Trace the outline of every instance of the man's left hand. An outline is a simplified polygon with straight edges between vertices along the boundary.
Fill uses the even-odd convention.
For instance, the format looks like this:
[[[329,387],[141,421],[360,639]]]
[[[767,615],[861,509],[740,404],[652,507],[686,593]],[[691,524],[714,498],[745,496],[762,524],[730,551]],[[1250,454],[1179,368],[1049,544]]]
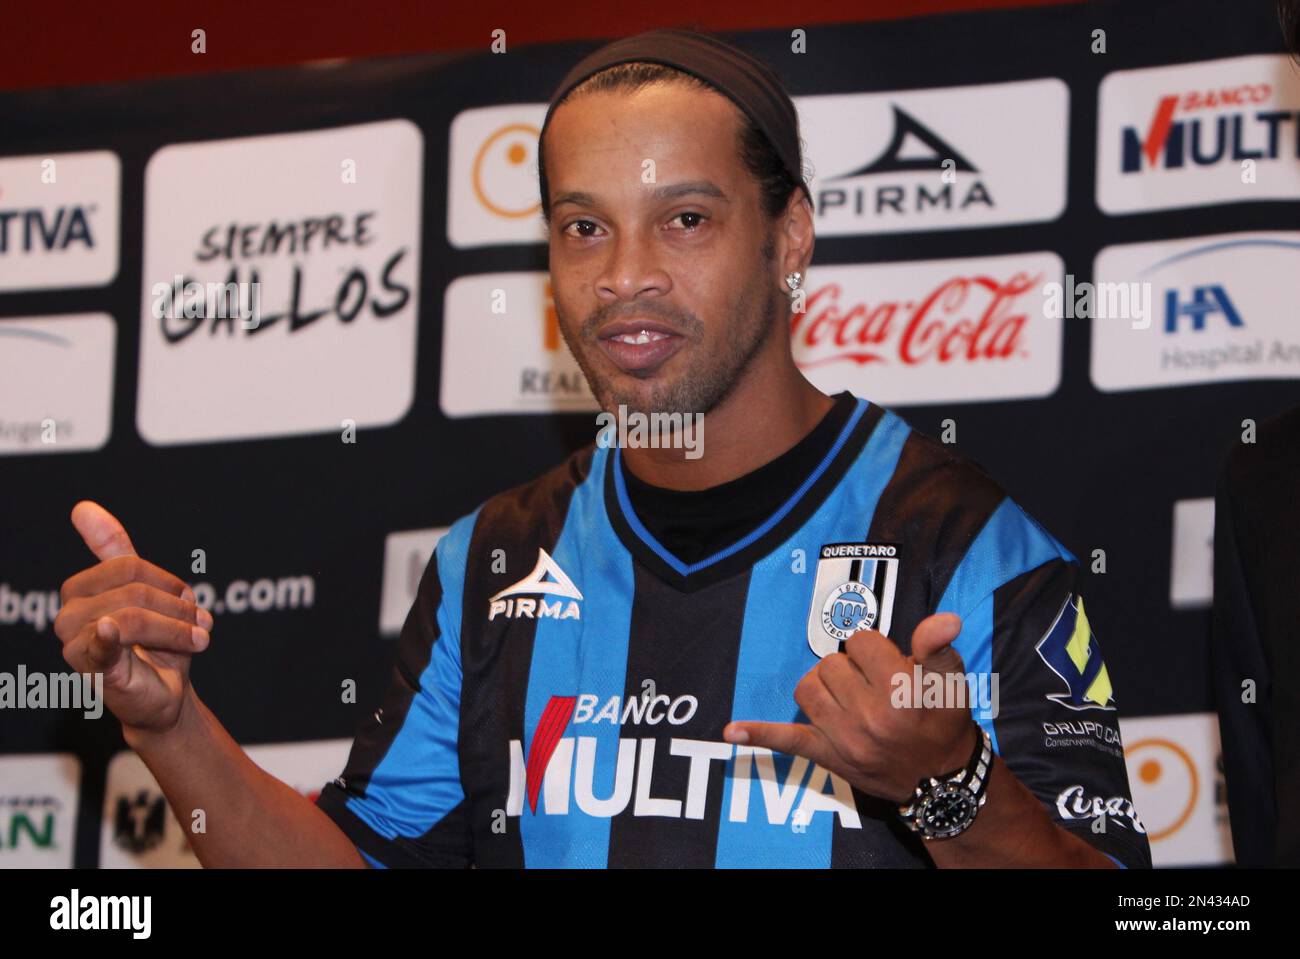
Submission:
[[[906,656],[883,634],[874,630],[858,631],[845,642],[844,651],[822,658],[798,683],[793,698],[810,723],[732,722],[723,731],[727,742],[770,748],[774,751],[803,756],[838,775],[863,792],[899,803],[911,798],[919,780],[964,767],[975,745],[970,706],[945,702],[941,707],[917,708],[895,705],[891,698],[899,681],[914,686],[914,666],[920,664],[922,674],[965,674],[961,656],[950,646],[962,629],[960,616],[944,613],[929,616],[918,625],[912,635],[912,656]],[[904,702],[920,704],[923,689],[912,689]]]

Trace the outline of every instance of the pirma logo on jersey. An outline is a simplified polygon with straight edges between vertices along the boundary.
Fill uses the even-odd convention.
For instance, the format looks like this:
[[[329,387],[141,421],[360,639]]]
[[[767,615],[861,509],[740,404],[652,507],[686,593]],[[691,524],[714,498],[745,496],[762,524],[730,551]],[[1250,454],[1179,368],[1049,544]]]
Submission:
[[[532,571],[522,579],[489,598],[488,622],[499,616],[509,619],[524,618],[581,619],[580,608],[577,601],[583,599],[583,595],[568,576],[545,550],[539,547],[537,563]],[[525,598],[526,594],[533,594],[536,598]],[[547,601],[546,596],[558,597]],[[569,599],[566,606],[562,599]]]
[[[891,544],[840,543],[823,545],[820,550],[817,571],[807,624],[809,647],[821,658],[840,651],[842,643],[859,630],[873,629],[887,635],[890,628],[899,567],[898,547]]]

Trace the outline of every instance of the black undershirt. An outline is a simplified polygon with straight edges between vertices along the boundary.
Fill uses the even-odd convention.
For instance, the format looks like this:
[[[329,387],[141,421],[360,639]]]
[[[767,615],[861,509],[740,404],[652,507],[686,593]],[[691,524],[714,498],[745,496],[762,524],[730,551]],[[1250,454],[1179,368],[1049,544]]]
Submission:
[[[736,479],[714,487],[696,491],[682,491],[653,486],[638,479],[624,466],[622,471],[629,499],[637,517],[655,539],[677,558],[688,564],[702,560],[738,541],[775,513],[794,493],[828,453],[855,408],[856,398],[847,391],[834,395],[835,404],[804,438],[779,457]]]

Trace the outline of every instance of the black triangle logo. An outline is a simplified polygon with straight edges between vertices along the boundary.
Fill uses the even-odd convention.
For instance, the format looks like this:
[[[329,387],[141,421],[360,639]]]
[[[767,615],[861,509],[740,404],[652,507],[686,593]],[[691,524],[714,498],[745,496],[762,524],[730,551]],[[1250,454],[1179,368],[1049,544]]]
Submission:
[[[949,144],[906,112],[893,105],[894,129],[891,141],[881,155],[871,163],[830,180],[851,178],[868,174],[926,171],[942,171],[945,159],[954,161],[955,169],[965,172],[978,172],[975,166]],[[931,152],[929,156],[906,158],[901,157],[902,149],[909,139],[927,146]]]

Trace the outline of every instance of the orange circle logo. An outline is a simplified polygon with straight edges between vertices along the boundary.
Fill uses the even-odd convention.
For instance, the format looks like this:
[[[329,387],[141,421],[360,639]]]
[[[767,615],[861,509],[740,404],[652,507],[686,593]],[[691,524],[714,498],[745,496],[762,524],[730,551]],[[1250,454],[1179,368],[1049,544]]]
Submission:
[[[1126,758],[1133,757],[1140,750],[1166,750],[1185,766],[1190,786],[1187,802],[1171,826],[1159,831],[1149,831],[1148,840],[1154,842],[1167,837],[1183,827],[1193,812],[1199,793],[1199,778],[1193,761],[1184,749],[1170,740],[1158,738],[1147,738],[1132,744],[1125,751]],[[1142,759],[1136,766],[1137,780],[1147,786],[1156,786],[1165,775],[1165,768],[1158,754]]]
[[[505,126],[489,137],[480,148],[475,157],[472,170],[472,184],[476,199],[495,215],[512,219],[524,218],[537,214],[541,209],[540,199],[534,200],[525,208],[512,208],[490,199],[484,184],[484,167],[490,159],[506,170],[522,167],[536,150],[540,130],[531,124],[518,123]],[[499,143],[501,147],[500,153],[495,152]]]

